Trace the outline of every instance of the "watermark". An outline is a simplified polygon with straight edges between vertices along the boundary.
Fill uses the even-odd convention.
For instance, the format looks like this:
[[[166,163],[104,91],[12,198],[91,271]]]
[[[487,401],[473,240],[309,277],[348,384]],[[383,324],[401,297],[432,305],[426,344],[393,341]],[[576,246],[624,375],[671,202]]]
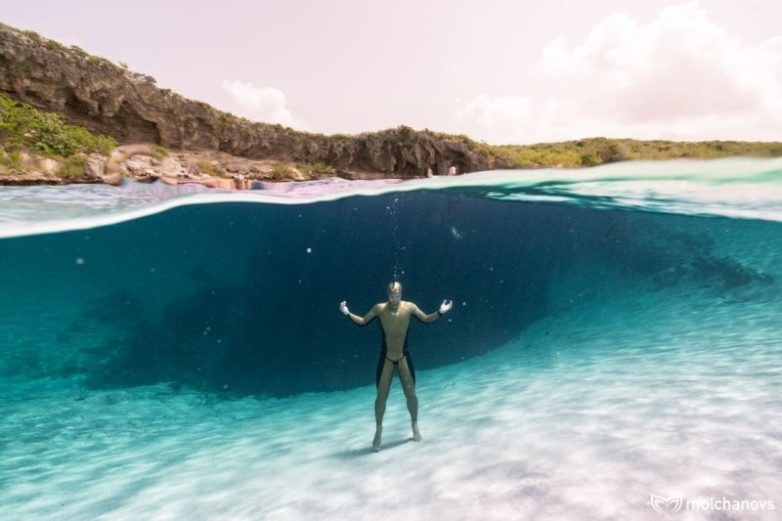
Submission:
[[[650,506],[657,512],[666,516],[682,511],[734,511],[738,512],[753,511],[773,511],[777,509],[774,500],[764,499],[740,499],[724,497],[715,498],[715,497],[691,499],[686,499],[680,496],[668,497],[659,496],[655,494],[651,494],[650,501]]]

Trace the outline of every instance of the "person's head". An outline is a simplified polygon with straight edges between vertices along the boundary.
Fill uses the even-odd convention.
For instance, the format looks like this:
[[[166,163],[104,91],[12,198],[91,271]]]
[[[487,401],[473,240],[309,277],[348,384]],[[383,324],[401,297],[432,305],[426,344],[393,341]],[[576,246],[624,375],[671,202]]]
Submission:
[[[399,282],[395,281],[388,284],[388,301],[394,306],[398,305],[401,300],[402,292],[402,286]]]

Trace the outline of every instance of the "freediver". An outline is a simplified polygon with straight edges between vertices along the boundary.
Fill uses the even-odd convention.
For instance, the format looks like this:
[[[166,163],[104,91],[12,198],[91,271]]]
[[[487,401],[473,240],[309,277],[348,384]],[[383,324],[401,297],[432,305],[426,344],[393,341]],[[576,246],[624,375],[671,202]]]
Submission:
[[[446,313],[452,308],[452,301],[444,299],[438,310],[428,315],[421,311],[415,303],[401,300],[403,286],[398,282],[391,282],[388,286],[388,301],[376,304],[362,317],[350,312],[344,300],[339,305],[340,311],[358,325],[365,326],[379,316],[383,341],[376,372],[376,382],[377,394],[375,405],[376,430],[372,444],[372,450],[380,451],[382,432],[382,423],[394,370],[396,368],[407,402],[407,407],[411,417],[413,436],[413,441],[421,441],[421,435],[417,424],[418,402],[415,390],[415,375],[413,363],[407,346],[407,335],[411,315],[426,324],[433,322]]]

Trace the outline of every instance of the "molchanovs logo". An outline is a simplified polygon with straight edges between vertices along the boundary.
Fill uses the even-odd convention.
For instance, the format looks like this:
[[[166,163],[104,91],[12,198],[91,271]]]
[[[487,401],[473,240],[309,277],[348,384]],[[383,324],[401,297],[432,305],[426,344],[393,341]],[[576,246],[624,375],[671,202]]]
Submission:
[[[681,508],[683,504],[683,498],[681,497],[665,498],[651,493],[651,506],[657,513],[665,514],[678,512]]]
[[[773,511],[777,509],[774,500],[766,499],[737,499],[725,497],[718,497],[689,499],[685,500],[682,496],[677,496],[669,498],[662,497],[655,494],[651,494],[650,506],[657,512],[666,516],[683,510],[688,511]]]

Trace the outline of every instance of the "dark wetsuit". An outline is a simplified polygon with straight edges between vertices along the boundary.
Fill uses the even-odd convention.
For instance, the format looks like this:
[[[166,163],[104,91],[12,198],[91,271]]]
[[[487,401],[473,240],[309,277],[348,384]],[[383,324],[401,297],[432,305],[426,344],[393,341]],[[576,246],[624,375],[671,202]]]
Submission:
[[[379,386],[379,383],[383,368],[386,360],[391,361],[394,367],[398,369],[399,362],[405,358],[407,362],[414,385],[416,380],[413,362],[408,349],[408,335],[406,332],[404,343],[402,356],[396,360],[392,359],[387,356],[387,347],[385,331],[383,330],[382,325],[380,326],[382,338],[381,350],[376,372],[376,387]]]
[[[413,362],[408,349],[408,342],[407,344],[408,335],[406,331],[402,357],[396,360],[391,359],[387,355],[387,349],[386,336],[381,322],[380,327],[382,339],[380,355],[376,372],[376,387],[378,387],[385,361],[388,360],[392,362],[394,367],[398,369],[399,362],[404,358],[407,362],[414,385],[416,380]],[[373,317],[365,326],[374,321],[376,317]]]

